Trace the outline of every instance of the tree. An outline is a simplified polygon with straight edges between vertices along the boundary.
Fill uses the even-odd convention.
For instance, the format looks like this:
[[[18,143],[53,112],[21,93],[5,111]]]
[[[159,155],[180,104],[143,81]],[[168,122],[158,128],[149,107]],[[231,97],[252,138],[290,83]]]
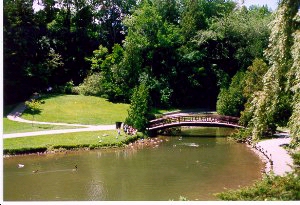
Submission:
[[[297,118],[297,108],[292,108],[291,103],[292,102],[286,99],[292,99],[294,95],[295,104],[297,104],[297,94],[292,92],[288,83],[288,76],[294,76],[297,72],[290,68],[294,68],[293,65],[297,65],[297,59],[294,54],[297,53],[297,49],[294,49],[293,45],[298,42],[297,37],[298,39],[297,31],[299,27],[295,17],[299,16],[298,12],[300,3],[299,1],[289,0],[282,0],[275,14],[275,18],[270,24],[271,31],[268,48],[265,52],[266,57],[269,61],[270,67],[263,78],[263,85],[262,90],[255,93],[252,102],[253,116],[250,122],[251,125],[252,137],[256,140],[262,137],[268,131],[274,132],[277,126],[286,124],[291,114],[294,115],[290,120]],[[293,132],[298,132],[294,129],[298,126],[290,121]],[[293,77],[292,77],[289,82],[295,82]]]
[[[270,30],[266,29],[269,22],[270,22],[271,12],[264,7],[255,7],[250,10],[244,7],[237,9],[220,17],[214,17],[209,25],[209,29],[199,30],[193,40],[199,47],[206,49],[208,61],[217,65],[232,77],[239,70],[246,70],[248,66],[250,66],[252,62],[255,58],[263,58],[263,50],[267,47]]]
[[[156,6],[153,5],[151,1],[143,1],[138,9],[133,14],[133,15],[125,19],[125,24],[128,29],[128,34],[125,39],[124,46],[124,58],[120,66],[121,66],[126,84],[127,90],[131,90],[142,81],[146,80],[152,97],[157,106],[164,104],[168,104],[171,96],[172,90],[170,83],[176,73],[176,69],[174,69],[176,62],[176,48],[180,45],[181,37],[177,26],[166,21],[162,18]]]
[[[140,131],[145,131],[149,121],[150,105],[149,90],[145,84],[144,82],[137,87],[133,90],[133,93],[130,102],[130,107],[128,111],[128,116],[125,121],[125,123],[132,126]]]
[[[246,127],[253,116],[253,112],[254,112],[252,104],[252,102],[255,96],[254,93],[256,93],[262,91],[263,85],[263,77],[267,71],[268,69],[268,65],[261,59],[255,59],[252,64],[253,65],[249,66],[245,74],[245,81],[243,91],[243,95],[247,102],[244,105],[245,109],[241,112],[240,123],[244,126]]]
[[[292,64],[291,68],[288,73],[288,86],[291,91],[293,94],[293,99],[291,104],[292,106],[292,113],[288,123],[288,125],[290,129],[290,133],[292,138],[292,143],[295,147],[300,145],[300,68],[300,17],[299,12],[293,18],[294,22],[295,30],[293,34],[293,44],[291,48]],[[299,3],[298,6],[299,8]]]
[[[222,115],[235,116],[239,117],[240,116],[240,112],[244,109],[244,105],[246,100],[244,96],[243,95],[243,89],[245,85],[245,73],[243,72],[238,72],[232,79],[232,81],[229,88],[228,89],[224,88],[222,88],[220,93],[218,97],[217,106],[217,112]]]
[[[201,29],[205,29],[206,27],[205,15],[200,5],[200,1],[198,0],[193,0],[191,1],[183,1],[184,3],[184,9],[181,15],[181,19],[180,21],[181,27],[181,31],[186,41],[187,41],[192,37],[194,36],[197,31]]]
[[[33,64],[39,63],[37,56],[39,52],[39,48],[38,41],[40,37],[40,31],[34,17],[34,12],[32,8],[32,0],[8,0],[3,2],[4,11],[3,12],[3,38],[4,48],[3,52],[4,58],[3,74],[4,80],[4,103],[11,103],[22,100],[32,93],[33,89],[32,88],[34,83],[32,78],[26,74],[26,70]],[[18,95],[14,94],[18,92]]]
[[[176,0],[152,0],[153,4],[157,9],[161,16],[165,21],[176,25],[179,21],[180,13],[179,9],[180,7],[180,1]]]
[[[119,44],[115,44],[112,49],[111,54],[106,47],[100,45],[98,50],[93,51],[93,56],[85,59],[91,63],[91,71],[89,75],[85,79],[83,83],[78,87],[79,93],[86,94],[91,94],[99,96],[105,97],[112,101],[119,101],[124,99],[124,93],[122,90],[122,84],[123,82],[122,75],[119,64],[122,62],[124,50]]]

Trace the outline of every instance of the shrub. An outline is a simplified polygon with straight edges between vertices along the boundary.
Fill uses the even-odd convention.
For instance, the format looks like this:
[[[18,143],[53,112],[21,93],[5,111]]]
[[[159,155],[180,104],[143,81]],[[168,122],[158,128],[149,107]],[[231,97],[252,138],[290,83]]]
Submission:
[[[294,173],[290,173],[289,175],[283,176],[266,175],[261,181],[256,182],[253,186],[244,188],[237,190],[229,190],[229,191],[217,194],[217,196],[223,200],[281,200],[300,200],[300,176]]]
[[[63,86],[63,93],[68,94],[72,94],[72,90],[74,86],[74,84],[72,80],[68,82],[64,85],[66,86]]]
[[[299,168],[300,166],[300,152],[296,153],[293,153],[292,155],[294,162],[294,164],[298,166]]]
[[[248,140],[249,138],[251,135],[251,134],[248,129],[238,129],[238,131],[231,134],[230,137],[231,138],[232,138],[236,141],[242,143],[243,143],[247,142],[247,138]]]
[[[37,147],[35,148],[28,148],[12,149],[4,149],[3,152],[4,155],[12,155],[27,154],[40,152],[42,153],[46,151],[47,151],[47,147]]]
[[[104,89],[102,86],[102,75],[99,73],[95,73],[85,78],[83,82],[79,86],[73,87],[72,92],[77,94],[86,95],[98,96],[103,97],[104,93]]]

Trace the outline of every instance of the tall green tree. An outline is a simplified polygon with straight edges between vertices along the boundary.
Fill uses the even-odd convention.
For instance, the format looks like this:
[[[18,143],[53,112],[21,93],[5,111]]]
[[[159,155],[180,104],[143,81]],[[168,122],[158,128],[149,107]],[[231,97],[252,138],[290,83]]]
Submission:
[[[128,117],[126,118],[125,123],[132,126],[140,131],[145,131],[149,121],[149,114],[151,109],[150,105],[150,101],[149,90],[144,82],[138,86],[138,87],[134,88],[132,96],[130,102],[130,107],[128,111]]]
[[[218,97],[217,106],[217,112],[222,115],[234,116],[238,117],[240,116],[240,112],[244,109],[244,105],[246,101],[246,99],[243,95],[243,89],[245,86],[245,73],[241,71],[240,71],[233,77],[229,88],[228,89],[224,88],[222,88],[220,93]]]
[[[253,125],[252,132],[253,139],[258,139],[263,136],[265,132],[269,130],[273,132],[278,125],[286,124],[291,112],[292,112],[290,101],[286,99],[292,99],[292,94],[288,88],[287,83],[287,78],[289,71],[293,64],[294,59],[292,57],[292,46],[296,40],[293,37],[293,33],[297,31],[297,27],[295,27],[295,18],[299,9],[299,1],[289,0],[282,0],[275,14],[274,20],[270,23],[270,28],[272,28],[268,48],[265,53],[270,65],[270,67],[263,79],[263,87],[261,92],[255,93],[255,97],[253,100],[254,114],[251,120]]]
[[[253,65],[249,66],[245,74],[245,79],[244,88],[242,88],[243,92],[243,95],[247,102],[244,105],[245,109],[241,112],[240,123],[244,126],[246,127],[253,116],[254,108],[252,105],[253,101],[255,97],[255,93],[259,93],[262,91],[263,85],[263,78],[269,67],[268,66],[262,59],[255,59],[252,64]]]
[[[174,67],[174,63],[176,63],[176,59],[175,48],[179,45],[181,38],[179,34],[177,26],[164,20],[157,8],[151,1],[143,1],[139,8],[131,16],[126,19],[125,24],[128,29],[128,34],[125,39],[124,46],[125,51],[123,61],[121,65],[123,69],[128,88],[131,89],[141,82],[145,80],[151,84],[150,86],[152,95],[155,99],[154,102],[161,104],[168,103],[172,92],[170,85],[170,82],[175,71]]]
[[[96,34],[98,38],[101,38],[100,44],[110,49],[112,48],[114,44],[121,44],[125,37],[126,32],[126,28],[124,26],[123,21],[127,15],[129,15],[133,12],[135,7],[137,4],[136,0],[108,0],[104,1],[92,1],[94,5],[93,6],[93,17],[95,22],[97,22],[95,25],[98,31]]]
[[[293,99],[291,104],[292,108],[292,114],[289,120],[289,121],[288,125],[290,129],[290,133],[292,138],[292,142],[294,146],[299,146],[300,144],[300,68],[300,22],[299,7],[299,3],[298,6],[298,13],[293,17],[294,25],[293,42],[291,49],[292,62],[293,62],[291,67],[288,73],[288,87],[291,91],[293,96]]]
[[[100,45],[98,50],[96,50],[92,53],[95,54],[90,58],[85,59],[91,62],[91,71],[89,75],[85,80],[79,87],[79,90],[82,89],[84,90],[78,91],[84,94],[89,94],[93,93],[99,96],[106,96],[109,100],[114,101],[121,101],[124,97],[124,93],[122,89],[123,85],[123,76],[120,69],[120,64],[123,58],[124,52],[123,48],[119,44],[115,44],[112,49],[112,51],[110,54],[107,48]]]
[[[34,12],[32,8],[32,0],[8,0],[3,2],[3,24],[4,26],[3,31],[4,51],[3,49],[4,59],[4,102],[13,102],[17,100],[21,100],[30,93],[32,92],[32,87],[34,83],[31,78],[27,75],[26,71],[32,65],[37,63],[37,58],[39,51],[38,41],[40,32],[34,17]],[[14,93],[20,93],[17,95]]]
[[[176,0],[153,0],[153,3],[157,10],[160,14],[162,18],[163,19],[167,22],[174,24],[178,24],[179,23],[180,15],[180,1]]]
[[[267,29],[271,18],[271,13],[266,7],[253,7],[249,10],[245,7],[234,10],[232,12],[225,14],[221,17],[211,19],[211,23],[209,25],[209,29],[205,30],[200,30],[192,41],[198,45],[198,46],[206,49],[208,59],[207,60],[215,64],[231,76],[235,75],[238,70],[246,70],[248,66],[250,66],[252,62],[255,58],[263,58],[263,52],[268,44],[268,38],[271,30]]]

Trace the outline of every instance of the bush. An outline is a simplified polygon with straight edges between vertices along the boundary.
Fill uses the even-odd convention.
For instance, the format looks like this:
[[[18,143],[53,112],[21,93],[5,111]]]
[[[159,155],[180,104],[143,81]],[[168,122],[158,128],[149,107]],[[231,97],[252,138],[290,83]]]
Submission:
[[[238,131],[231,134],[230,137],[231,138],[232,138],[236,141],[240,143],[244,143],[247,142],[247,141],[251,135],[251,132],[249,132],[249,129],[238,129]]]
[[[299,168],[300,166],[300,152],[296,153],[293,153],[292,155],[294,162],[294,164],[298,166]]]
[[[63,93],[68,94],[72,94],[72,90],[74,86],[74,84],[72,80],[68,82],[64,85],[66,86],[63,86]]]
[[[258,201],[265,200],[263,201],[270,200],[300,200],[300,176],[294,173],[290,173],[289,175],[283,176],[266,175],[261,181],[256,182],[253,186],[244,188],[237,190],[229,190],[229,191],[217,194],[217,198],[218,197],[223,200],[260,200]]]
[[[42,153],[46,151],[47,151],[47,147],[38,147],[34,148],[28,148],[12,149],[4,149],[3,152],[4,155],[19,155],[23,154],[38,153],[38,152]]]
[[[104,96],[103,96],[105,92],[103,87],[102,86],[102,75],[99,73],[95,73],[85,78],[83,82],[78,86],[72,88],[72,93],[74,93],[84,95],[89,95],[93,96],[106,97]]]

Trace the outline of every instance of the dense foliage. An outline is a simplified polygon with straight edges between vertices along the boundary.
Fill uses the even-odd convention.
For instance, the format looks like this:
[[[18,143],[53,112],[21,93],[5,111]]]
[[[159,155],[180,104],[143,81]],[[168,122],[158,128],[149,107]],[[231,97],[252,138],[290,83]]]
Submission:
[[[285,176],[266,175],[261,181],[257,181],[253,186],[240,189],[236,191],[232,190],[216,195],[223,200],[227,200],[234,201],[238,200],[253,201],[266,201],[285,200],[283,201],[291,200],[295,200],[295,201],[300,199],[300,191],[299,193],[300,185],[300,177],[296,174],[292,173]]]
[[[232,81],[229,88],[227,90],[226,88],[222,88],[219,94],[217,104],[217,112],[222,115],[233,116],[237,116],[237,118],[240,114],[240,111],[244,109],[245,99],[243,95],[243,90],[245,86],[245,74],[242,72],[238,72],[232,79]]]
[[[77,86],[89,74],[90,64],[85,58],[91,56],[94,50],[98,48],[100,44],[111,49],[115,43],[121,44],[125,37],[123,19],[131,13],[136,4],[136,0],[116,1],[64,0],[6,0],[3,2],[4,38],[4,99],[5,103],[11,103],[27,98],[35,91],[44,91],[50,86],[56,89],[71,81]]]
[[[59,92],[70,92],[88,95],[95,95],[105,97],[113,101],[129,102],[134,88],[138,86],[142,81],[146,83],[154,106],[198,106],[214,108],[220,88],[229,85],[229,80],[237,71],[246,69],[256,57],[262,57],[270,31],[265,28],[270,20],[271,14],[266,7],[240,7],[232,0],[211,0],[142,0],[116,1],[64,0],[60,1],[52,0],[5,0],[4,6],[4,88],[5,104],[15,102],[28,97],[34,91],[44,91],[50,86]]]
[[[277,11],[272,13],[265,7],[244,7],[231,0],[117,0],[100,1],[82,0],[6,0],[3,5],[4,33],[4,104],[12,103],[28,98],[34,91],[43,92],[51,86],[53,91],[105,97],[111,101],[130,102],[136,87],[145,84],[153,107],[188,107],[217,108],[219,113],[228,115],[241,116],[241,122],[249,128],[255,140],[268,133],[273,133],[277,126],[289,126],[295,143],[299,142],[299,97],[299,20],[299,1],[291,0],[282,0]]]
[[[289,0],[283,0],[275,14],[275,19],[269,24],[272,29],[270,36],[268,49],[266,49],[265,54],[270,66],[263,78],[263,87],[261,92],[257,94],[253,101],[252,106],[255,107],[252,120],[253,127],[252,131],[252,135],[255,140],[261,137],[265,131],[270,130],[274,132],[276,126],[281,126],[286,125],[292,112],[290,99],[292,99],[293,95],[287,83],[288,78],[287,77],[293,61],[291,54],[291,47],[294,43],[293,34],[299,27],[299,23],[297,27],[293,19],[297,14],[300,5],[299,1]]]
[[[223,112],[228,108],[232,112],[239,111],[241,115],[241,123],[248,128],[248,132],[240,132],[250,134],[255,141],[263,137],[274,133],[277,127],[289,127],[291,135],[293,139],[292,146],[299,146],[300,127],[299,120],[299,44],[300,34],[299,36],[300,22],[299,9],[300,5],[300,1],[290,0],[282,0],[277,11],[273,14],[274,18],[268,26],[271,30],[268,47],[264,50],[264,56],[266,64],[262,61],[253,61],[253,64],[245,74],[246,78],[245,88],[243,91],[232,82],[227,92],[220,92],[218,104],[222,105],[227,101],[234,102],[235,98],[229,95],[231,90],[238,89],[233,92],[232,96],[239,96],[242,91],[246,102],[243,107],[236,105],[231,108],[224,106],[218,112]],[[233,81],[238,75],[231,80]]]

